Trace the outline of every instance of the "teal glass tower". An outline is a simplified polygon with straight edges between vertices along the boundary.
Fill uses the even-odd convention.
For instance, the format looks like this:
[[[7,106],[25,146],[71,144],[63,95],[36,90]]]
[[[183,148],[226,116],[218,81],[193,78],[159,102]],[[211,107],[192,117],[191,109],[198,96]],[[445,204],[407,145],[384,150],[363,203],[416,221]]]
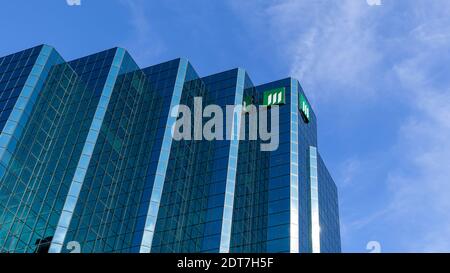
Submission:
[[[318,150],[316,117],[297,79],[289,78],[255,86],[246,70],[239,68],[204,77],[199,76],[189,61],[181,58],[141,69],[125,49],[115,48],[66,62],[52,46],[42,45],[0,58],[0,252],[17,253],[64,252],[103,253],[212,252],[229,253],[267,252],[313,253],[341,251],[337,188]],[[181,114],[176,111],[179,104],[201,111],[193,113],[191,120],[200,113],[200,131],[209,120],[201,115],[207,105],[215,105],[225,110],[227,105],[248,105],[249,101],[254,106],[265,105],[266,115],[271,116],[273,105],[279,105],[279,145],[275,151],[261,151],[261,139],[208,139],[195,137],[199,131],[194,128],[194,137],[176,141],[172,135],[173,125]],[[232,113],[230,126],[224,129],[233,136],[250,131],[250,112]],[[202,98],[202,105],[199,109],[195,98]]]

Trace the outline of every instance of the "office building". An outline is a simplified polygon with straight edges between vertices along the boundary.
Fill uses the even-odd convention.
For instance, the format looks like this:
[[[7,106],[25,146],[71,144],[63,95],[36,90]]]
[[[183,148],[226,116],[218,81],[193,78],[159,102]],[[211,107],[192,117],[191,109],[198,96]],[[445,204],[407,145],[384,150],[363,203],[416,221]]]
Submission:
[[[125,49],[114,48],[67,62],[55,49],[46,44],[0,58],[0,251],[18,253],[49,252],[53,253],[76,252],[91,253],[114,252],[126,253],[173,252],[286,252],[298,253],[319,252],[341,252],[337,188],[323,161],[318,148],[316,117],[299,82],[291,77],[255,86],[246,70],[238,68],[208,76],[199,76],[189,61],[181,58],[141,69]],[[269,117],[269,127],[276,126],[271,112],[278,108],[279,143],[275,150],[262,151],[263,139],[238,138],[209,140],[200,135],[180,140],[173,139],[173,126],[179,117],[170,113],[180,105],[195,109],[195,98],[202,98],[202,109],[211,104],[225,109],[227,105],[261,106]],[[252,130],[250,112],[243,111],[231,115],[231,126],[223,130],[234,136],[245,130],[247,135]],[[209,118],[201,117],[201,123],[194,126],[204,127]]]

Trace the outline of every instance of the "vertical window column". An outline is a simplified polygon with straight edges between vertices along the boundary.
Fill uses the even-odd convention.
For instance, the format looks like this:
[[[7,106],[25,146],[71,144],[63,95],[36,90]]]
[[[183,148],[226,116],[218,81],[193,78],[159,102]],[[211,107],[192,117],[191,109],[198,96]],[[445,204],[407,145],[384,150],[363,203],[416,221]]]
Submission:
[[[291,88],[290,93],[291,97],[290,106],[290,172],[290,253],[298,253],[299,251],[299,186],[298,188],[299,180],[298,149],[298,82],[291,78]]]
[[[51,46],[43,45],[34,65],[17,100],[11,113],[0,135],[0,178],[3,177],[10,160],[31,113],[34,105],[51,68],[55,64],[62,63],[63,59],[59,55]]]
[[[108,106],[116,80],[119,74],[120,68],[125,55],[125,49],[118,48],[115,54],[110,71],[109,72],[96,109],[93,120],[90,126],[88,134],[73,178],[69,190],[68,195],[65,201],[57,226],[55,233],[50,246],[49,253],[60,253],[62,249],[78,199],[90,161],[92,157],[94,150]]]
[[[319,211],[318,188],[317,160],[317,147],[310,146],[309,150],[310,172],[310,178],[311,200],[311,210],[312,244],[312,249],[313,253],[320,253],[320,232]]]
[[[232,128],[229,154],[228,161],[225,195],[222,224],[221,230],[220,249],[219,248],[220,253],[228,253],[230,248],[232,221],[233,210],[236,179],[238,151],[239,145],[239,140],[241,125],[242,108],[239,107],[243,105],[243,99],[245,76],[245,71],[241,69],[238,69],[238,73],[237,80],[235,98],[234,104],[236,108],[233,114]]]
[[[173,126],[176,122],[176,117],[172,116],[171,113],[172,109],[180,104],[184,84],[186,76],[188,63],[186,59],[180,59],[174,90],[172,96],[168,115],[161,148],[154,182],[149,207],[147,213],[140,249],[139,253],[150,253],[154,236],[157,218],[159,210],[168,164],[172,143],[172,132]]]

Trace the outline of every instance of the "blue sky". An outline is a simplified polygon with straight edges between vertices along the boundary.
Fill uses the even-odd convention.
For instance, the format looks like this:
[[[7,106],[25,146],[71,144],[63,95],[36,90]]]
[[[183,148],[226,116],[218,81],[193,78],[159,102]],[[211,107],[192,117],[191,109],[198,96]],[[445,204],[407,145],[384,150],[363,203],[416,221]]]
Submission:
[[[239,66],[247,69],[256,85],[291,75],[299,79],[312,103],[319,120],[319,148],[339,188],[342,237],[343,250],[347,252],[367,252],[366,243],[374,240],[380,242],[383,252],[413,252],[450,251],[450,74],[450,0],[381,0],[380,6],[369,6],[366,0],[240,0],[220,1],[198,0],[183,1],[179,0],[150,1],[138,0],[81,0],[81,6],[68,6],[65,0],[31,1],[2,1],[0,21],[2,27],[0,49],[1,56],[42,43],[53,45],[68,60],[116,46],[126,47],[142,67],[182,56],[190,60],[201,76]]]

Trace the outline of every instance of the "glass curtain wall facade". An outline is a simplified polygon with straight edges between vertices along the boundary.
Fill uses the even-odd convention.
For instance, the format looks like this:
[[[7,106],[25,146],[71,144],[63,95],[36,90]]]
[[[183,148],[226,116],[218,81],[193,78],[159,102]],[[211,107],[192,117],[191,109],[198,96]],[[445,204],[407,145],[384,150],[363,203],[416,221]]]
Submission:
[[[178,59],[141,69],[124,48],[114,48],[67,62],[50,46],[42,45],[0,58],[0,251],[18,253],[43,252],[60,253],[73,251],[87,253],[116,252],[126,253],[189,252],[341,252],[337,188],[318,151],[316,118],[298,81],[290,78],[255,86],[244,69],[238,68],[204,77],[199,76],[187,59]],[[273,118],[279,119],[279,147],[273,151],[261,151],[262,139],[249,140],[252,114],[241,110],[227,112],[227,105],[248,105],[249,101],[255,107],[263,106],[256,112],[256,119],[268,117],[269,132],[275,124]],[[192,114],[186,117],[193,126],[189,139],[175,140],[172,136],[173,125],[184,113],[177,108],[179,104],[188,106]],[[223,136],[218,139],[206,139],[201,131],[217,113],[206,108],[216,104],[222,111],[223,128],[213,128]],[[278,93],[269,100],[279,105],[279,115],[272,117],[272,106],[266,105],[268,92]],[[246,137],[238,140],[241,130]]]

